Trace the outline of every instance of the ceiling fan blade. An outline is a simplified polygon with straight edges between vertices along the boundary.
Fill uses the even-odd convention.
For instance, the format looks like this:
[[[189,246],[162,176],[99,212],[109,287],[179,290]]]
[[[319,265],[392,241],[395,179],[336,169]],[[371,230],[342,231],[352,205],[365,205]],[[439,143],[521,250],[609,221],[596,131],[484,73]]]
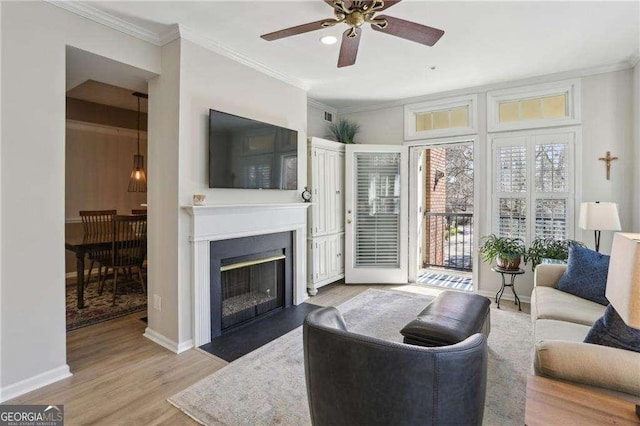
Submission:
[[[370,25],[374,30],[409,40],[426,45],[432,46],[441,38],[445,31],[413,22],[388,16],[377,16],[376,14],[375,19],[385,19],[388,24],[386,28],[382,29],[376,25]]]
[[[322,20],[300,25],[285,29],[262,35],[260,37],[267,41],[271,41],[291,36],[313,31],[323,29],[322,23],[332,20],[330,19],[324,19]]]
[[[391,7],[400,2],[402,0],[384,0],[384,6],[381,8],[376,10],[379,12]]]
[[[351,29],[346,30],[343,34],[339,57],[337,66],[340,68],[353,65],[356,61],[357,53],[361,37],[362,28],[355,28],[356,36],[352,38],[348,37],[348,35]]]
[[[326,3],[333,8],[334,8],[334,0],[324,0],[325,2]],[[351,5],[351,1],[349,0],[342,0],[343,3],[346,7],[350,7]],[[398,1],[400,0],[396,0]]]

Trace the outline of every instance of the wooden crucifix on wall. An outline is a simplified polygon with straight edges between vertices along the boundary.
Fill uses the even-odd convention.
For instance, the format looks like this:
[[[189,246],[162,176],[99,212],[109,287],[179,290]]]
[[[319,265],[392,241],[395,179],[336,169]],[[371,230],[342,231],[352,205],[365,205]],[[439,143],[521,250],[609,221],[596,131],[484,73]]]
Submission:
[[[598,158],[600,159],[598,160],[605,161],[606,165],[606,179],[610,181],[610,178],[611,162],[618,159],[618,157],[612,157],[610,153],[610,151],[607,151],[605,157]]]

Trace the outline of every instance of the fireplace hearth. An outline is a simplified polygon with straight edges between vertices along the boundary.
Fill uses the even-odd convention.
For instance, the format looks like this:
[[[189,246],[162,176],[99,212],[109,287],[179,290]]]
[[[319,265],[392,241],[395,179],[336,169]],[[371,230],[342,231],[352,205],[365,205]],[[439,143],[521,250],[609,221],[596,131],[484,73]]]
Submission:
[[[211,242],[211,337],[213,338],[255,321],[264,316],[292,304],[293,285],[292,284],[293,268],[291,259],[292,255],[292,232],[270,234],[225,240]]]

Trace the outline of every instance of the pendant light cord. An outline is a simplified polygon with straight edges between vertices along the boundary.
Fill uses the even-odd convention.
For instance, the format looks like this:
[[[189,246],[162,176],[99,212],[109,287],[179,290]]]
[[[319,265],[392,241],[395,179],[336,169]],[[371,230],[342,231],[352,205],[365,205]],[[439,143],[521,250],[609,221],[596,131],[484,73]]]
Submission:
[[[137,124],[137,154],[140,155],[139,142],[140,144],[140,96],[138,96],[137,99],[138,103]]]

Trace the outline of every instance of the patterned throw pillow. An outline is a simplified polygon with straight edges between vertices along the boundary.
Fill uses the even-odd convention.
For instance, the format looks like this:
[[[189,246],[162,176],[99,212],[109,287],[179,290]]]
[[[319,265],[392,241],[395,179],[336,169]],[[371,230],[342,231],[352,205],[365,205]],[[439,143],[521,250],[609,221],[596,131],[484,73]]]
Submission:
[[[569,250],[568,265],[563,275],[557,285],[557,289],[577,296],[606,306],[609,303],[605,296],[605,292],[608,272],[609,262],[610,257],[584,247],[571,243]]]
[[[612,305],[608,305],[603,316],[596,321],[590,330],[584,341],[586,343],[590,343],[628,350],[636,352],[640,352],[640,330],[627,326]]]

